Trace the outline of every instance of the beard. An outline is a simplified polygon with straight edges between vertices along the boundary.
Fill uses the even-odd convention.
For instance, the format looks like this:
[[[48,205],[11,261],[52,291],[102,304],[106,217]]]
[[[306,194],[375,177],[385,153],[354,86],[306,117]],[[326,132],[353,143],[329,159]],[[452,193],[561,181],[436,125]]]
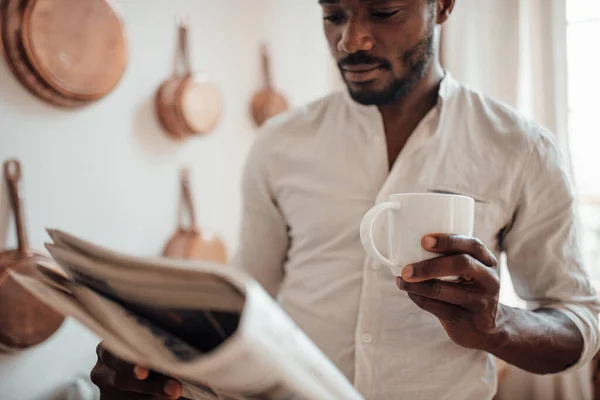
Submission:
[[[414,46],[403,54],[400,59],[406,67],[407,72],[403,78],[394,78],[384,89],[378,90],[353,90],[344,78],[346,84],[350,95],[353,100],[363,105],[374,105],[378,106],[393,103],[405,97],[425,75],[430,64],[434,56],[434,30],[433,26],[429,31],[427,36]],[[338,64],[340,71],[344,65],[353,65],[379,63],[383,69],[392,70],[392,65],[388,60],[375,58],[364,52],[357,52],[350,55],[341,60]]]

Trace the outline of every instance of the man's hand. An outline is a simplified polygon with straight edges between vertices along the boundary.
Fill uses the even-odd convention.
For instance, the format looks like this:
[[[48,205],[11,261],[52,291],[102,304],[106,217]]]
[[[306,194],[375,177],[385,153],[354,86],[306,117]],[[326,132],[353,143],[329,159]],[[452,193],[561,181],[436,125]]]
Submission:
[[[101,342],[97,348],[98,359],[97,363],[91,372],[91,380],[100,389],[101,395],[101,400],[121,400],[154,399],[179,399],[182,394],[182,389],[181,384],[177,381],[139,366],[135,366],[118,358],[103,347]]]
[[[402,277],[397,277],[397,284],[400,289],[407,292],[411,300],[422,309],[436,316],[451,339],[463,347],[482,350],[490,350],[502,344],[505,339],[502,330],[503,314],[498,302],[499,298],[500,282],[496,269],[497,261],[495,257],[478,239],[463,236],[435,234],[424,237],[422,243],[424,249],[432,252],[444,254],[440,257],[407,266],[402,270]],[[461,276],[461,281],[454,283],[438,280],[448,276]]]

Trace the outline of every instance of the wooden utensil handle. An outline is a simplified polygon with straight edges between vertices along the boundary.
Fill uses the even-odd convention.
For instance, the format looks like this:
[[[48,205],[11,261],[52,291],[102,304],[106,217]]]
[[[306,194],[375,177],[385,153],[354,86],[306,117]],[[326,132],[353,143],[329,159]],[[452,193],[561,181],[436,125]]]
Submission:
[[[272,88],[272,82],[270,66],[270,59],[269,54],[268,47],[264,42],[261,46],[262,71],[263,75],[264,83],[266,88]]]
[[[182,230],[184,226],[183,219],[183,207],[187,210],[190,220],[189,226],[193,231],[197,230],[195,209],[191,193],[189,179],[189,170],[185,167],[181,172],[181,204],[179,216],[179,225]]]
[[[178,40],[177,51],[175,59],[174,68],[174,77],[182,76],[178,74],[180,62],[183,62],[183,76],[191,75],[191,65],[189,56],[188,39],[188,28],[187,19],[182,18],[179,23],[178,34]]]
[[[19,250],[21,254],[26,255],[29,251],[29,246],[24,223],[24,219],[22,209],[22,201],[19,188],[19,183],[21,176],[21,166],[18,160],[13,159],[5,162],[4,165],[4,174],[9,190],[9,195],[15,219],[18,241]]]

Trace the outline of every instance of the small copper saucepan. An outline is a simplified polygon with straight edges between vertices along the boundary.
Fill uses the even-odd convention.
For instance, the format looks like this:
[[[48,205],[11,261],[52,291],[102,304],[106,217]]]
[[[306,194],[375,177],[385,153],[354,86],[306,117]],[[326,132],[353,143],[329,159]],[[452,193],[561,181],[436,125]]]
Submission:
[[[169,136],[177,140],[181,140],[194,136],[207,134],[215,129],[219,122],[221,117],[222,100],[220,90],[206,75],[197,74],[192,71],[188,45],[188,23],[182,20],[179,26],[178,47],[172,76],[161,84],[155,95],[155,106],[159,121]],[[183,66],[183,73],[179,72],[179,66]]]
[[[199,260],[210,261],[218,263],[226,264],[228,260],[227,250],[224,242],[219,235],[212,231],[205,228],[200,229],[197,224],[194,204],[191,193],[189,179],[189,170],[185,168],[181,170],[180,185],[181,195],[180,200],[178,220],[176,231],[171,237],[165,247],[163,253],[164,257],[183,259]],[[189,222],[186,227],[183,215],[184,211],[187,211],[189,218]]]
[[[266,44],[262,44],[261,49],[262,72],[263,78],[263,86],[254,96],[251,101],[250,108],[250,112],[257,127],[262,126],[267,120],[288,109],[288,104],[286,99],[282,94],[278,92],[274,86],[271,71],[271,63],[268,48]]]
[[[8,274],[9,270],[31,276],[38,277],[39,272],[36,271],[36,262],[43,261],[46,266],[52,266],[56,272],[62,273],[60,267],[53,261],[47,257],[33,251],[29,248],[22,209],[22,200],[20,196],[18,184],[21,176],[21,167],[19,162],[15,160],[9,160],[4,163],[4,175],[8,186],[11,203],[15,218],[18,241],[18,250],[6,250],[0,253],[0,352],[6,352],[15,351],[28,348],[41,343],[54,334],[63,323],[64,317],[39,301],[11,278]]]

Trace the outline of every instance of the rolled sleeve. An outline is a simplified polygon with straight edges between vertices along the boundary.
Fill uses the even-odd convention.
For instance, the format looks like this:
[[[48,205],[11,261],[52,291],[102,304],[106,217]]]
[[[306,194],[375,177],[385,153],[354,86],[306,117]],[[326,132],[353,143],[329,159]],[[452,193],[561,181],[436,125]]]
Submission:
[[[533,147],[524,171],[521,194],[514,219],[504,238],[504,247],[507,257],[507,265],[511,275],[516,294],[526,301],[529,309],[550,308],[558,310],[572,320],[581,333],[584,343],[583,350],[578,362],[570,367],[569,371],[590,361],[600,348],[598,317],[600,310],[600,303],[583,264],[575,198],[573,188],[569,178],[565,164],[550,134],[544,130]]]

